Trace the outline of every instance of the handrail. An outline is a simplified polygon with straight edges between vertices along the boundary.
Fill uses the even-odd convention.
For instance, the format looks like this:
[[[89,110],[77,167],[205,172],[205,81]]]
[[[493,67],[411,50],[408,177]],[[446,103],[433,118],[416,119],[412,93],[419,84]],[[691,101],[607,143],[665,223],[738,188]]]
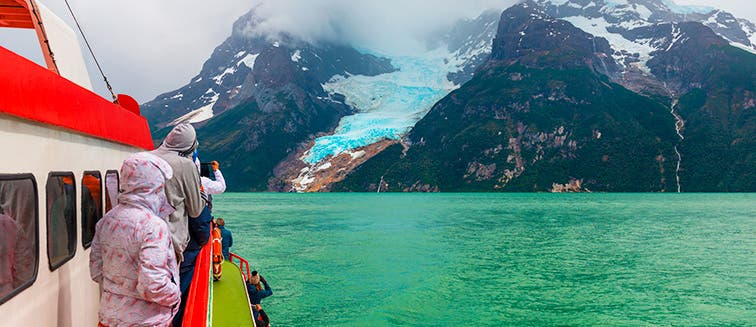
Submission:
[[[205,327],[210,325],[212,310],[212,303],[211,299],[212,289],[212,267],[211,242],[207,242],[202,248],[196,260],[196,265],[187,300],[186,308],[182,322],[182,326],[191,327]]]
[[[234,262],[235,257],[239,262],[239,266],[242,272],[242,276],[244,277],[245,281],[245,282],[251,279],[251,271],[250,266],[248,261],[242,257],[232,252],[230,252],[230,262]]]

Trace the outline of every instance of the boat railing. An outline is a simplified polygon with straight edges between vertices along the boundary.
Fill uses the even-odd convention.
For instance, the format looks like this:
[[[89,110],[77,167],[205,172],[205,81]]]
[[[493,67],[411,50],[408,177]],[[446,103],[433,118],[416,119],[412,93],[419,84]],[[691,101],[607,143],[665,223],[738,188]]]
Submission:
[[[248,261],[242,257],[232,252],[230,252],[230,261],[235,263],[234,260],[235,259],[239,262],[238,265],[242,272],[242,274],[245,280],[245,282],[251,279],[251,272],[250,265]]]
[[[211,246],[212,242],[209,242],[202,247],[197,258],[194,273],[189,292],[182,322],[182,326],[193,327],[205,327],[209,325],[211,314],[211,298],[213,282]]]

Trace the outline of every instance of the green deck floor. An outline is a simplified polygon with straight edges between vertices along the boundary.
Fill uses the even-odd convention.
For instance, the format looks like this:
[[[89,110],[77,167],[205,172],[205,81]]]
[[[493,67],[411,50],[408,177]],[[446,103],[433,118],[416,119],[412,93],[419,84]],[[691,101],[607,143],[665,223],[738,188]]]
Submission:
[[[234,264],[228,261],[224,261],[222,268],[222,277],[219,281],[215,281],[213,285],[213,293],[212,298],[213,300],[212,327],[251,327],[255,326],[249,309],[249,305],[245,291],[245,287],[242,275],[240,269]]]

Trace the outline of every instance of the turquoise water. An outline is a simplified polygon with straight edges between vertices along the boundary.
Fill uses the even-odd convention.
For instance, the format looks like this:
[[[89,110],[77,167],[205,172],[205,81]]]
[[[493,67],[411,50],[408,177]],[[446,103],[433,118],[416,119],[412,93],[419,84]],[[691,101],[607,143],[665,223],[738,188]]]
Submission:
[[[214,212],[225,218],[236,242],[231,250],[249,258],[272,285],[275,294],[262,302],[275,326],[461,326],[554,325],[756,325],[756,194],[228,194],[216,197]]]

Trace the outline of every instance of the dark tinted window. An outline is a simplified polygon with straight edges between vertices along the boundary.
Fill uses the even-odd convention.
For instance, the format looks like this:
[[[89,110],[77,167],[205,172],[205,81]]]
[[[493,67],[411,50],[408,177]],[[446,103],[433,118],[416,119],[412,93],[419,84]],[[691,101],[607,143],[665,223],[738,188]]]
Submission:
[[[96,224],[102,216],[102,181],[100,173],[96,171],[87,171],[83,174],[81,186],[81,192],[82,196],[81,201],[82,229],[82,244],[85,249],[89,247],[94,236]]]
[[[47,250],[49,261],[50,269],[54,270],[74,256],[76,245],[76,221],[75,196],[76,192],[75,188],[74,177],[73,173],[50,173],[46,184],[47,230]]]
[[[0,174],[0,304],[5,302],[33,283],[36,277],[38,262],[38,233],[37,190],[35,178],[30,174]]]
[[[105,178],[105,213],[111,210],[113,206],[117,205],[117,198],[119,191],[119,176],[118,171],[114,170],[107,170]]]

